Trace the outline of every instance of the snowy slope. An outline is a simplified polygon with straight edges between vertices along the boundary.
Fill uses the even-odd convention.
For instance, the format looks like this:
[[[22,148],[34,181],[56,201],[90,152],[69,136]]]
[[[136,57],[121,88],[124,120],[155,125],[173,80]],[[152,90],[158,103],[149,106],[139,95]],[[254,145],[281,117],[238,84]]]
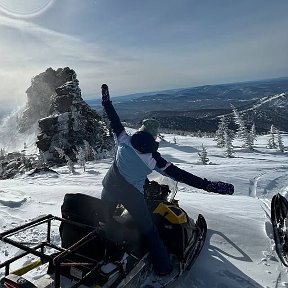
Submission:
[[[165,135],[166,142],[161,141],[160,152],[166,159],[196,175],[213,180],[221,180],[233,183],[236,191],[233,196],[211,194],[183,184],[178,185],[179,190],[176,198],[180,200],[180,204],[191,217],[195,217],[199,212],[205,216],[208,226],[208,233],[205,245],[199,257],[190,272],[184,277],[178,281],[176,287],[220,288],[247,287],[288,287],[287,271],[281,264],[275,253],[270,218],[270,201],[273,195],[279,192],[284,196],[288,191],[288,170],[287,153],[282,153],[266,148],[268,139],[266,135],[258,138],[255,152],[249,152],[241,148],[241,143],[234,142],[235,148],[235,158],[225,158],[223,149],[217,148],[212,139],[175,135],[176,144],[173,143],[174,135]],[[60,216],[60,209],[65,193],[80,192],[95,196],[100,196],[101,190],[101,181],[111,163],[111,158],[93,163],[88,163],[85,174],[79,167],[76,175],[70,175],[67,167],[57,168],[58,174],[49,174],[37,175],[33,177],[25,175],[15,179],[0,181],[0,232],[16,226],[39,215],[49,213]],[[0,247],[0,262],[18,253],[18,251],[1,242]],[[210,161],[210,165],[201,165],[197,154],[200,150],[202,143],[206,146]],[[33,241],[33,235],[26,235],[26,241]],[[285,146],[288,146],[288,135],[283,137]],[[55,234],[55,241],[59,241],[59,236]],[[154,173],[151,178],[155,177]]]

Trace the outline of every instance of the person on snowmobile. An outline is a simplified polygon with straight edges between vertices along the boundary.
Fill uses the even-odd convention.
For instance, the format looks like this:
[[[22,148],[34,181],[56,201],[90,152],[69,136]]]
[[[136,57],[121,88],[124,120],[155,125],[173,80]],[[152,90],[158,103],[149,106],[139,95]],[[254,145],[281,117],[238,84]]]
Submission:
[[[106,202],[109,210],[109,215],[112,216],[117,204],[121,204],[128,210],[146,239],[151,259],[155,273],[159,275],[165,275],[170,273],[172,269],[168,252],[160,237],[156,227],[153,223],[149,210],[144,199],[143,186],[148,174],[155,170],[162,174],[182,183],[211,192],[230,195],[234,193],[234,185],[222,182],[213,182],[196,176],[178,167],[162,158],[159,152],[157,152],[159,144],[156,140],[158,134],[159,122],[154,119],[148,119],[144,120],[139,130],[131,136],[127,134],[112,104],[109,93],[108,86],[104,83],[101,88],[102,90],[102,104],[107,115],[113,132],[117,138],[117,152],[113,163],[102,181],[103,188],[101,196],[101,199]]]

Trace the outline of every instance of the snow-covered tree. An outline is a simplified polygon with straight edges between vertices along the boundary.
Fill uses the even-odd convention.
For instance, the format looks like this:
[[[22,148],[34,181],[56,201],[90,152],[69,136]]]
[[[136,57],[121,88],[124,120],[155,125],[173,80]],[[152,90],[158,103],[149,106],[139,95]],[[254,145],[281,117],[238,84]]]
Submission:
[[[218,147],[225,147],[225,133],[227,133],[228,129],[228,125],[225,115],[221,116],[220,121],[218,125],[218,129],[216,130],[216,134],[214,139],[216,142]]]
[[[69,156],[65,155],[65,159],[67,164],[67,166],[71,174],[75,174],[75,169],[74,164],[73,162]]]
[[[99,160],[100,159],[99,154],[99,153],[96,149],[92,148],[92,153],[94,161],[95,160]]]
[[[270,133],[268,141],[268,148],[271,149],[275,149],[277,148],[277,144],[275,140],[275,136],[276,132],[275,126],[272,124],[270,128]]]
[[[88,141],[84,140],[83,139],[84,144],[84,148],[85,158],[87,161],[92,160],[96,159],[94,158],[93,147],[92,148]]]
[[[67,164],[67,166],[71,174],[75,174],[75,169],[74,164],[70,157],[69,156],[65,154],[65,152],[62,148],[56,147],[54,147],[58,154],[59,154],[59,158],[64,158]]]
[[[225,149],[226,147],[225,153],[226,157],[232,158],[233,156],[234,158],[234,152],[232,142],[233,139],[230,136],[228,132],[225,132],[224,136],[225,144]]]
[[[177,142],[175,135],[173,138],[173,143],[176,144]]]
[[[77,151],[72,150],[75,154],[77,159],[77,163],[78,163],[81,168],[82,166],[84,173],[86,170],[86,160],[85,155],[86,157],[85,148],[79,147],[77,147]]]
[[[256,141],[257,136],[256,131],[256,127],[254,122],[252,126],[251,125],[250,134],[249,132],[251,141],[252,146],[253,146],[255,141]]]
[[[245,122],[243,118],[240,114],[238,110],[233,106],[232,105],[233,111],[235,124],[238,126],[237,135],[244,143],[243,146],[244,147],[248,148],[249,150],[253,150],[253,138],[248,131],[247,126],[246,128]]]
[[[208,154],[206,149],[204,145],[202,143],[202,149],[199,153],[198,151],[198,155],[202,164],[205,165],[209,163],[209,158],[207,156]]]
[[[285,151],[285,147],[283,141],[280,131],[277,129],[276,130],[276,135],[277,143],[277,147],[280,152],[284,152]]]

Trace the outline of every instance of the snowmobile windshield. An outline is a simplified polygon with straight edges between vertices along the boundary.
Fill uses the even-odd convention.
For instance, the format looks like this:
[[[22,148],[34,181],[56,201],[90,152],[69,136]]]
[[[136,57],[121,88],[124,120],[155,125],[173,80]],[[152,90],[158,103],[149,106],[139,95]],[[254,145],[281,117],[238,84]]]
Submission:
[[[161,185],[168,185],[169,187],[170,192],[168,196],[168,201],[174,198],[177,193],[178,189],[178,182],[170,178],[160,174],[153,171],[148,177],[149,181],[155,181],[159,183]]]

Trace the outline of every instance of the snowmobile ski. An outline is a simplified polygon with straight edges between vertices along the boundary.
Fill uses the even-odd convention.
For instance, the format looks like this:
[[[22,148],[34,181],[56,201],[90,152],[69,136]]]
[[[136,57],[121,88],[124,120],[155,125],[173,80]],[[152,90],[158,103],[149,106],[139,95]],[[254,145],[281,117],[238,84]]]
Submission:
[[[278,194],[274,195],[271,202],[271,220],[273,228],[274,237],[275,245],[276,252],[282,263],[288,268],[288,203],[287,199],[278,193]]]
[[[163,288],[169,285],[178,280],[181,275],[187,271],[189,271],[195,262],[201,251],[204,245],[207,232],[207,224],[204,217],[199,213],[195,226],[196,231],[193,238],[187,248],[185,256],[180,262],[177,258],[173,257],[172,258],[173,271],[169,274],[163,277],[154,275],[154,272],[151,273],[150,278],[141,285],[141,288]]]

